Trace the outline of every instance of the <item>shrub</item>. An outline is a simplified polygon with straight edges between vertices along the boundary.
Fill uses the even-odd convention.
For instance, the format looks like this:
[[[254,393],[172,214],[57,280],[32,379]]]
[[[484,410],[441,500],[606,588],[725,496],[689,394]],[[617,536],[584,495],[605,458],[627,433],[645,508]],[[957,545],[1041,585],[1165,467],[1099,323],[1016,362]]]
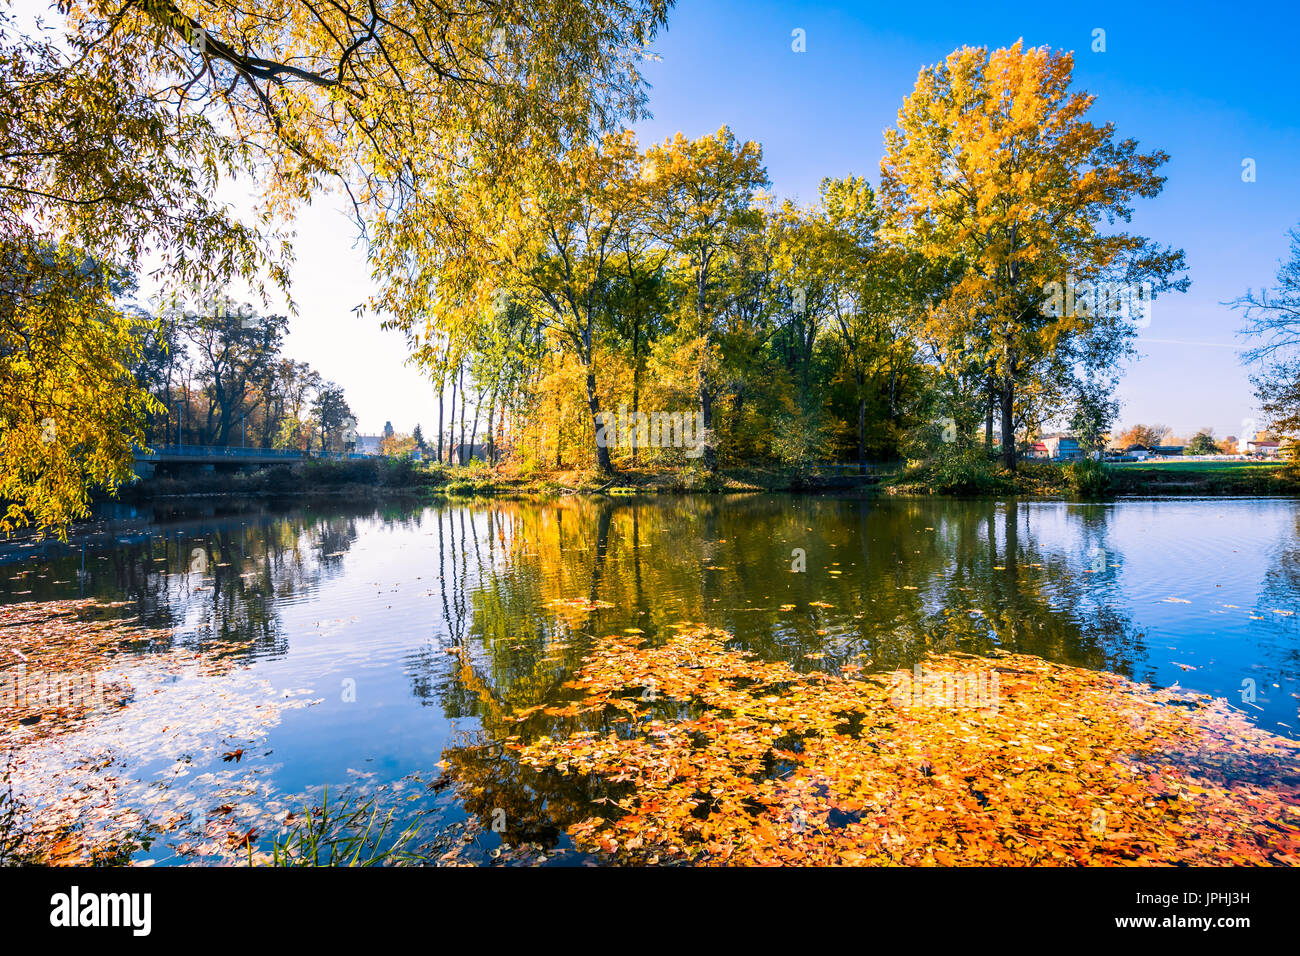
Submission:
[[[940,447],[926,469],[926,480],[932,493],[958,496],[984,494],[996,490],[999,484],[992,465],[982,448],[960,448],[954,444],[948,444]]]
[[[1110,491],[1111,477],[1109,469],[1100,461],[1089,458],[1073,462],[1065,466],[1066,479],[1074,492],[1083,497],[1101,497]]]
[[[674,473],[669,486],[672,491],[685,493],[702,492],[712,492],[720,490],[721,482],[717,475],[710,473],[703,465],[691,464]]]

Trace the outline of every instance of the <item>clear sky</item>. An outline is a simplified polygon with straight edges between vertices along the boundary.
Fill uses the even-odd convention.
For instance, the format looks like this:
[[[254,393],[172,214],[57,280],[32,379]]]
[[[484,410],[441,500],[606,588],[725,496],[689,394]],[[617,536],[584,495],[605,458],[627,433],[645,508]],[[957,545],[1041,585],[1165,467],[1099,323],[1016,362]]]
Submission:
[[[1288,246],[1287,230],[1300,223],[1300,88],[1297,76],[1300,7],[1294,3],[979,3],[772,3],[753,0],[686,0],[672,11],[668,31],[654,44],[663,61],[647,64],[653,119],[637,126],[643,144],[681,132],[693,137],[729,124],[738,137],[760,141],[776,194],[811,201],[821,177],[857,174],[877,183],[884,135],[922,66],[938,62],[960,45],[1006,46],[1018,40],[1075,52],[1075,86],[1097,95],[1091,119],[1115,123],[1118,135],[1170,153],[1166,186],[1159,198],[1140,202],[1129,229],[1185,250],[1192,285],[1187,294],[1160,297],[1121,384],[1121,423],[1161,422],[1184,434],[1211,425],[1219,436],[1238,434],[1256,409],[1246,370],[1239,361],[1241,315],[1221,304],[1251,288],[1271,284]],[[436,399],[427,381],[405,363],[401,336],[381,331],[374,316],[359,320],[349,310],[370,295],[368,272],[353,229],[332,201],[321,200],[300,219],[294,294],[302,313],[293,320],[286,351],[343,385],[364,433],[376,432],[389,419],[399,431],[436,427]],[[806,52],[792,50],[792,30],[804,30]],[[1244,159],[1255,160],[1255,182],[1242,181]],[[1092,52],[1095,29],[1105,30],[1105,52]]]

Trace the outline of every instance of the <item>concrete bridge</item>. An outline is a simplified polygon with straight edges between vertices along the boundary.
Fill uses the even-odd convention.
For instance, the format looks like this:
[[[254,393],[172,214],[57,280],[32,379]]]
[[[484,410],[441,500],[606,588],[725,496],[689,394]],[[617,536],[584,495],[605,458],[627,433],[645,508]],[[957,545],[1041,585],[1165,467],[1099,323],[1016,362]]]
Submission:
[[[253,447],[173,444],[156,446],[152,451],[135,450],[135,472],[142,477],[151,476],[156,465],[196,465],[212,471],[218,466],[263,466],[281,463],[290,464],[307,460],[364,460],[372,456],[356,453],[333,454],[327,453],[304,453],[298,450],[268,449]]]

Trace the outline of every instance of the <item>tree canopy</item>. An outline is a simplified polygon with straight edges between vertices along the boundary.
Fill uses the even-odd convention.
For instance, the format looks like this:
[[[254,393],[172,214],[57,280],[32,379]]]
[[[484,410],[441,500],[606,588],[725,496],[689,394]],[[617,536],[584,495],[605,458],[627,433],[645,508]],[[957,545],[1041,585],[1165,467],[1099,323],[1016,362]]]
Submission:
[[[62,33],[24,34],[0,18],[0,148],[11,161],[0,178],[0,217],[10,234],[8,257],[25,262],[27,303],[10,309],[5,388],[18,397],[70,372],[69,356],[112,352],[98,370],[117,397],[79,413],[122,436],[87,473],[50,484],[28,450],[4,449],[11,523],[31,513],[36,495],[57,497],[37,521],[57,524],[84,512],[89,487],[127,480],[130,446],[156,437],[172,405],[219,443],[254,422],[262,445],[344,445],[350,413],[338,387],[277,353],[287,317],[263,314],[251,325],[203,315],[181,327],[125,306],[110,277],[141,274],[172,298],[244,281],[264,303],[287,288],[294,209],[330,187],[348,195],[376,284],[367,310],[406,336],[411,358],[452,403],[450,432],[439,415],[436,451],[475,445],[481,424],[493,462],[506,453],[524,467],[726,467],[915,456],[948,442],[969,453],[982,422],[985,448],[1014,468],[1021,446],[1049,421],[1074,424],[1097,447],[1117,412],[1109,393],[1140,318],[1156,295],[1187,288],[1181,253],[1123,229],[1139,199],[1158,195],[1166,156],[1089,119],[1094,97],[1072,88],[1072,55],[1044,48],[963,48],[922,72],[886,137],[878,188],[859,175],[826,178],[807,206],[773,196],[760,145],[729,129],[642,146],[625,127],[646,110],[640,64],[668,12],[666,0],[485,0],[450,9],[416,0],[383,5],[276,0],[253,11],[227,1],[68,0]],[[82,314],[94,304],[96,322],[45,322],[49,371],[38,371],[22,331],[39,316]],[[69,436],[61,407],[7,410],[23,426],[4,440],[17,445],[48,417]],[[84,259],[100,263],[104,280],[57,294]],[[238,186],[251,203],[240,211],[214,197]],[[170,357],[183,348],[197,363],[182,368]]]

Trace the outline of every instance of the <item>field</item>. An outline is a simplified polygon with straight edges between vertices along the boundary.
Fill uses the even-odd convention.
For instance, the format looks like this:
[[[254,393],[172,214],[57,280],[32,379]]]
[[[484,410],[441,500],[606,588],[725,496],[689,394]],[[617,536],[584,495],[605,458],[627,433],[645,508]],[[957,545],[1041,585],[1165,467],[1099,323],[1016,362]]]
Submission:
[[[1160,460],[1156,461],[1122,462],[1110,463],[1115,468],[1130,471],[1158,470],[1162,472],[1173,471],[1189,474],[1224,475],[1237,474],[1258,476],[1265,475],[1282,467],[1283,462],[1271,461],[1211,460]]]
[[[1252,495],[1295,494],[1298,488],[1295,473],[1282,462],[1231,460],[1154,461],[1110,464],[1113,491],[1123,494],[1207,494]]]

